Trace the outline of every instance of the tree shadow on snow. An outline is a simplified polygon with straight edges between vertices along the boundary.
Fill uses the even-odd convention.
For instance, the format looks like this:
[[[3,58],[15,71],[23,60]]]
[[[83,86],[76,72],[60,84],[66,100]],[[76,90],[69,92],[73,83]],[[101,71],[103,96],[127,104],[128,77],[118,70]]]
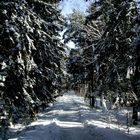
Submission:
[[[17,138],[18,136],[18,140],[139,140],[140,138],[139,134],[135,135],[129,135],[120,131],[117,129],[115,129],[107,127],[100,127],[100,125],[95,125],[94,122],[98,121],[101,123],[108,123],[108,114],[106,114],[98,110],[91,109],[85,106],[85,104],[80,102],[74,104],[70,102],[66,103],[66,106],[63,101],[57,103],[50,107],[45,110],[43,114],[39,114],[38,116],[38,120],[32,123],[32,124],[21,130],[18,130],[17,132],[13,129],[11,132],[10,138]],[[87,122],[93,122],[92,124],[88,124]],[[101,124],[102,126],[105,124]]]

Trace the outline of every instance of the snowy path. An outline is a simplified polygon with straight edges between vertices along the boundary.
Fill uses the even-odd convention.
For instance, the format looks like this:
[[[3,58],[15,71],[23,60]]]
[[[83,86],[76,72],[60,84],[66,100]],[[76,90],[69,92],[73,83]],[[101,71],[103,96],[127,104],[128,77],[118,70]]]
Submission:
[[[72,94],[67,94],[62,97],[59,97],[54,105],[48,109],[42,114],[39,114],[38,120],[34,122],[29,126],[22,132],[21,131],[20,136],[17,137],[19,138],[9,139],[12,140],[140,140],[140,137],[137,135],[129,135],[120,131],[112,129],[106,128],[107,126],[107,122],[106,124],[103,122],[99,121],[99,117],[100,113],[98,113],[86,106],[82,97],[79,97],[71,93]]]

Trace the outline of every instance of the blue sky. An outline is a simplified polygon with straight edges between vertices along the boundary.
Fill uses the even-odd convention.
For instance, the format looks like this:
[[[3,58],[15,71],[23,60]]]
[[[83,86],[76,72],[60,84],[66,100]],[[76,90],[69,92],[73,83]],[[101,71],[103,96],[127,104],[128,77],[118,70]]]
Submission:
[[[80,10],[78,11],[85,12],[88,6],[90,5],[91,1],[94,1],[92,0],[87,1],[89,2],[85,2],[85,0],[63,0],[60,4],[60,8],[62,9],[62,13],[63,15],[67,15],[71,13],[72,13],[73,9]]]
[[[61,1],[59,6],[62,11],[62,14],[65,16],[71,13],[73,12],[71,11],[75,10],[73,9],[78,10],[82,12],[86,12],[86,10],[90,4],[93,0],[89,0],[88,2],[85,2],[85,0],[64,0],[62,1]],[[71,41],[67,44],[70,48],[75,48],[75,44]]]

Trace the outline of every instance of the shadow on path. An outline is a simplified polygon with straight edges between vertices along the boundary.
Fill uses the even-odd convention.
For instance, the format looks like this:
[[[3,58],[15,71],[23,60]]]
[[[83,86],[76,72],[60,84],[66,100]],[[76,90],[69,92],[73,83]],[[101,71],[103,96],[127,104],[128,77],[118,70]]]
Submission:
[[[67,94],[62,97],[58,98],[57,102],[51,107],[47,108],[44,113],[38,115],[38,120],[34,122],[33,122],[27,127],[26,128],[19,131],[18,135],[16,138],[19,140],[140,140],[140,139],[139,135],[132,136],[117,130],[109,128],[104,127],[100,127],[101,124],[102,126],[105,125],[101,123],[103,123],[100,119],[103,114],[87,107],[85,103],[84,104],[84,99],[75,95],[67,95]],[[94,124],[94,122],[97,123],[97,121],[100,121],[100,124],[99,126]],[[92,122],[93,120],[93,124],[89,124],[88,122]]]

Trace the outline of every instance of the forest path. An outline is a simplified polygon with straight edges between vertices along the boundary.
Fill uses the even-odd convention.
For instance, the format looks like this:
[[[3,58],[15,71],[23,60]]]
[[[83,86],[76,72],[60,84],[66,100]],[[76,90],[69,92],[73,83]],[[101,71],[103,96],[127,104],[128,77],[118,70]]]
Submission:
[[[89,108],[84,101],[84,98],[78,96],[73,93],[75,92],[68,92],[68,93],[61,97],[57,98],[57,100],[54,104],[54,105],[47,109],[46,109],[44,113],[40,114],[39,113],[38,119],[39,120],[35,121],[30,125],[22,132],[18,138],[12,139],[10,140],[119,140],[133,140],[132,136],[130,136],[124,133],[108,128],[107,127],[104,122],[100,122],[99,120],[101,113],[102,112],[98,112],[93,109]]]

